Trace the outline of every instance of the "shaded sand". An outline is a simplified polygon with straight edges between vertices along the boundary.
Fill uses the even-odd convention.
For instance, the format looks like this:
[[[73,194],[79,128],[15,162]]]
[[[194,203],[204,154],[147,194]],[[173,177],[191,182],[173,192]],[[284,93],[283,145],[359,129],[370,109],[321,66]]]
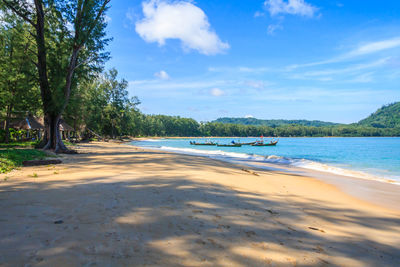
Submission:
[[[388,209],[351,197],[333,186],[311,178],[276,171],[255,170],[243,171],[241,166],[200,157],[145,150],[122,144],[94,143],[81,146],[77,149],[85,154],[63,156],[63,164],[51,166],[27,167],[7,175],[0,175],[0,266],[242,266],[400,266],[400,212]]]

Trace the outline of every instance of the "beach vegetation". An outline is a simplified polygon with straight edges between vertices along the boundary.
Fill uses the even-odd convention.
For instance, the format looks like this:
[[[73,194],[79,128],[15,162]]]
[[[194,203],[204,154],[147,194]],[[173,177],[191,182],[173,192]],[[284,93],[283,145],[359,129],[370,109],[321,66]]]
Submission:
[[[12,148],[14,149],[4,149],[0,150],[0,173],[5,173],[22,166],[23,161],[44,159],[45,158],[49,156],[42,150],[30,149],[18,149]]]
[[[62,141],[58,130],[61,117],[69,103],[71,93],[80,81],[101,69],[102,65],[109,57],[108,53],[102,52],[110,39],[106,38],[105,28],[107,24],[105,14],[110,0],[77,1],[57,1],[35,0],[34,2],[18,0],[2,0],[3,7],[7,12],[11,12],[24,21],[34,39],[34,47],[29,50],[35,57],[33,63],[37,70],[35,78],[40,89],[42,108],[45,119],[45,135],[43,141],[44,149],[53,149],[57,152],[63,152],[68,150]]]
[[[1,143],[0,144],[0,149],[3,148],[33,148],[40,142],[36,141],[13,141],[15,142]]]

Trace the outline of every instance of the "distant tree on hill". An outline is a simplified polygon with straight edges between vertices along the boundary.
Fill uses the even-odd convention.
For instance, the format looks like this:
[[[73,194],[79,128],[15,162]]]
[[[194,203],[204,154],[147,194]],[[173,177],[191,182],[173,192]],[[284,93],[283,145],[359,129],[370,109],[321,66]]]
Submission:
[[[314,126],[319,127],[324,126],[328,126],[337,125],[337,123],[327,122],[320,121],[316,120],[311,121],[307,120],[265,120],[253,118],[239,118],[223,117],[225,118],[220,118],[212,122],[226,123],[237,124],[250,125],[263,126],[276,127],[286,125],[291,125]]]
[[[378,128],[389,128],[400,127],[400,102],[396,102],[382,107],[368,117],[360,121],[359,122],[360,125],[366,125]]]

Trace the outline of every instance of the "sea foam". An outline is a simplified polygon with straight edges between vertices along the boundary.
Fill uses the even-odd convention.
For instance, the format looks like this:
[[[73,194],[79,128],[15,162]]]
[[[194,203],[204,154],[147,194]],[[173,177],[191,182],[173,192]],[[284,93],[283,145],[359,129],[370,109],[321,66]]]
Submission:
[[[265,156],[253,154],[230,152],[219,150],[203,150],[188,148],[179,148],[167,146],[150,147],[146,146],[146,148],[153,149],[157,149],[184,154],[202,156],[234,163],[239,163],[259,168],[270,169],[270,166],[264,166],[258,163],[266,163],[275,164],[278,166],[285,166],[301,168],[322,172],[332,173],[338,175],[385,182],[388,182],[400,185],[400,182],[394,180],[389,178],[375,176],[368,173],[346,169],[306,159],[296,159],[272,155]],[[257,162],[257,165],[253,164]]]

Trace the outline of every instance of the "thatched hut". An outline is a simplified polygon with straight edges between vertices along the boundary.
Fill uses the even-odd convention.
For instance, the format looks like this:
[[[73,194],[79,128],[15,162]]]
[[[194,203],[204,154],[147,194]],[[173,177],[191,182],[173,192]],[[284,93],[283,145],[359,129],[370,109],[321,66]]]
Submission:
[[[60,122],[59,129],[61,133],[61,135],[63,139],[70,139],[71,135],[71,133],[75,131],[75,129],[64,121],[63,119],[60,119]]]
[[[40,140],[42,131],[44,131],[44,127],[43,120],[36,118],[32,115],[28,115],[26,118],[15,123],[12,123],[11,126],[12,128],[20,130],[25,130],[27,131],[26,138],[30,138],[32,134],[33,131],[34,135],[37,135],[38,140],[39,138]]]
[[[39,119],[38,119],[31,115],[28,115],[26,118],[12,125],[13,128],[23,130],[44,130],[44,126],[42,121]]]
[[[30,134],[33,130],[36,134],[37,132],[38,139],[40,139],[45,128],[44,125],[44,117],[36,118],[32,115],[28,115],[26,118],[15,123],[13,123],[11,127],[17,129],[22,130],[26,130],[27,132],[27,138],[31,137],[30,136]],[[68,124],[62,119],[60,119],[60,121],[59,130],[62,138],[65,139],[70,139],[71,133],[75,131],[75,129]]]

